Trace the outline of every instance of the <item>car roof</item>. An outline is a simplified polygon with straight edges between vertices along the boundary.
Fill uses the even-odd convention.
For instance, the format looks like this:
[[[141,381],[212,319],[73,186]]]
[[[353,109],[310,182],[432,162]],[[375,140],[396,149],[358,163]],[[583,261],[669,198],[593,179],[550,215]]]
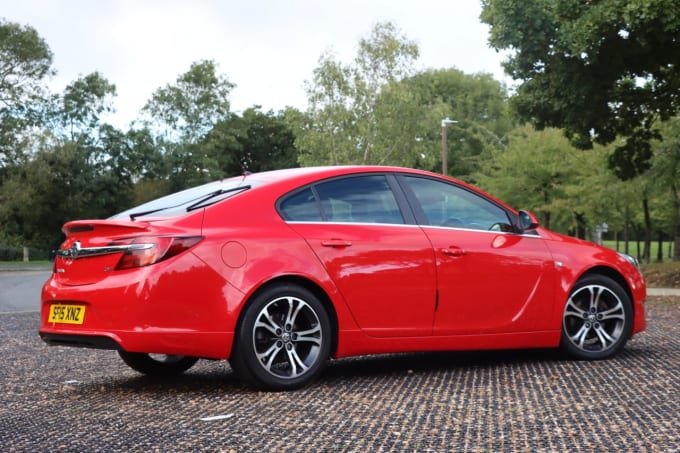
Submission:
[[[338,166],[328,166],[302,167],[268,171],[250,174],[246,174],[244,181],[257,181],[263,184],[268,184],[286,180],[299,184],[332,177],[352,174],[380,172],[380,173],[389,172],[412,173],[416,174],[435,175],[425,171],[401,167],[368,165],[340,165]]]

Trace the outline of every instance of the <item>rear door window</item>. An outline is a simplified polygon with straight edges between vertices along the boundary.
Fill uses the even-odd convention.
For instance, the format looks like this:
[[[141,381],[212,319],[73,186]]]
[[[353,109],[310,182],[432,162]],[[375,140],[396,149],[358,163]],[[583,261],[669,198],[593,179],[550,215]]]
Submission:
[[[320,183],[290,195],[279,204],[279,209],[285,220],[305,222],[322,221],[338,223],[404,224],[404,220],[395,196],[385,176],[381,175],[361,175],[334,179]]]

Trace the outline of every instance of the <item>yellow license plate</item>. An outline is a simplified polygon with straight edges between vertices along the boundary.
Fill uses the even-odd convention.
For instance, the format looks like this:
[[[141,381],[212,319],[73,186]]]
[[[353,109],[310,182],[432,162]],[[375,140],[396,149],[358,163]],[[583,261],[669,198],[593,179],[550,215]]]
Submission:
[[[83,324],[86,308],[85,306],[79,305],[61,305],[55,304],[50,307],[48,322],[54,323],[77,324]]]

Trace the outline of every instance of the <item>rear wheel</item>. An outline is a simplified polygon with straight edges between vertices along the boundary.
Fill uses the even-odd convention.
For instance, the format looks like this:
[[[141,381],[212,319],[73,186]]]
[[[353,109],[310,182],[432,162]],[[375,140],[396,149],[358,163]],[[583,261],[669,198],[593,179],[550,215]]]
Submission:
[[[328,315],[324,306],[311,292],[300,286],[288,284],[281,284],[272,287],[255,296],[246,308],[238,328],[230,363],[235,372],[244,380],[257,387],[273,390],[287,390],[299,388],[309,383],[320,373],[330,353],[331,339],[331,327]]]
[[[158,378],[175,376],[182,373],[192,367],[199,359],[195,357],[158,354],[136,353],[122,351],[118,351],[120,356],[127,365],[138,372],[154,377]]]
[[[579,359],[602,359],[612,356],[622,349],[630,336],[632,327],[632,304],[629,296],[617,282],[607,277],[593,275],[582,278],[575,286],[565,306],[563,314],[561,348],[570,355]]]

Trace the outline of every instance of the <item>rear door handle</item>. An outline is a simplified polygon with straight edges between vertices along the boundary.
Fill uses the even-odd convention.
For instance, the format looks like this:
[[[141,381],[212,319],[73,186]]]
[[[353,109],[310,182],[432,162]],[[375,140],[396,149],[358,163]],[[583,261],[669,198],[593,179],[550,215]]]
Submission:
[[[348,247],[352,245],[353,244],[349,241],[344,240],[340,239],[332,239],[328,240],[325,240],[321,241],[321,245],[326,247],[339,248]]]
[[[466,252],[462,249],[458,247],[452,246],[453,247],[449,247],[442,250],[443,254],[454,257],[460,257],[466,255]]]

